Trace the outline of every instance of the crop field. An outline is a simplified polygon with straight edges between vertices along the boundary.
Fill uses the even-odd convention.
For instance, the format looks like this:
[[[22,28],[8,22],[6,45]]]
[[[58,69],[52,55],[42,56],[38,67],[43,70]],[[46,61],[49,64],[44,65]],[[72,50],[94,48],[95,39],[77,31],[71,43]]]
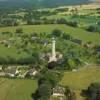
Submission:
[[[92,4],[88,5],[76,6],[70,6],[66,7],[68,6],[62,7],[62,9],[66,8],[65,9],[65,11],[61,11],[59,12],[58,10],[58,13],[53,15],[47,16],[43,16],[41,17],[45,17],[49,19],[58,19],[63,18],[67,20],[68,21],[74,21],[78,22],[79,25],[80,23],[80,27],[87,27],[89,25],[96,25],[97,21],[98,23],[100,19],[99,14],[100,16],[99,11],[100,13],[99,7],[100,9],[99,4]],[[71,11],[72,8],[77,10],[77,11],[73,13],[73,11]],[[54,9],[53,9],[50,11],[58,9],[56,8]],[[70,10],[66,10],[68,7],[69,9]]]
[[[80,96],[80,91],[84,89],[88,89],[87,88],[91,83],[95,83],[96,82],[100,83],[100,69],[98,65],[98,67],[94,66],[91,67],[83,68],[80,70],[76,72],[65,72],[64,74],[64,78],[63,76],[62,80],[60,84],[62,85],[71,87],[74,91],[75,90],[77,98],[79,99],[77,100],[83,100],[83,97]]]
[[[33,93],[34,93],[37,87],[37,82],[34,80],[26,80],[14,79],[0,78],[0,100],[32,100],[31,95]]]

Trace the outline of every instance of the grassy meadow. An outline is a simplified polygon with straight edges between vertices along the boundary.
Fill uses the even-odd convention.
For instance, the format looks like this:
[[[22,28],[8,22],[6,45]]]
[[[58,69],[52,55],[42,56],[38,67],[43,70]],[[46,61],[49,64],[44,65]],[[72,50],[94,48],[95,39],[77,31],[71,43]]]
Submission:
[[[26,25],[14,27],[1,27],[0,30],[1,34],[0,35],[0,40],[4,40],[13,39],[15,42],[13,46],[12,44],[10,48],[7,48],[5,45],[1,44],[0,45],[0,57],[3,58],[10,57],[8,56],[15,58],[16,60],[21,58],[28,57],[29,57],[29,54],[24,51],[19,54],[18,55],[18,50],[17,48],[19,47],[16,47],[16,43],[18,46],[22,44],[22,40],[18,37],[14,34],[16,34],[15,32],[17,28],[22,28],[23,30],[23,34],[29,34],[29,35],[35,32],[39,34],[39,33],[46,32],[48,34],[52,32],[52,30],[57,29],[61,30],[67,34],[71,35],[73,38],[78,39],[83,41],[83,43],[90,42],[91,40],[92,44],[100,45],[100,34],[98,33],[94,33],[88,32],[84,30],[79,28],[75,28],[65,25],[61,25],[55,24],[57,25]],[[9,34],[2,34],[2,32],[12,32],[13,36],[11,38]],[[36,45],[30,45],[33,47]],[[28,48],[30,48],[29,46]],[[69,42],[70,44],[70,41]]]
[[[26,80],[28,79],[22,80],[18,79],[14,79],[0,78],[0,100],[32,100],[31,95],[33,93],[34,93],[37,87],[37,82],[34,80]]]
[[[32,100],[31,95],[36,89],[37,88],[37,84],[35,83],[38,83],[34,80],[30,80],[24,79],[26,80],[14,79],[0,78],[0,100]],[[61,81],[60,84],[64,86],[68,86],[72,88],[75,92],[78,99],[76,100],[84,100],[84,98],[80,95],[81,91],[81,90],[85,89],[92,83],[96,82],[100,82],[100,77],[99,79],[100,73],[100,69],[98,67],[94,66],[86,68],[84,68],[81,69],[77,72],[66,72],[65,71],[64,76]]]
[[[100,69],[98,65],[98,67],[96,66],[90,66],[92,67],[83,68],[76,72],[66,72],[65,71],[64,76],[61,81],[60,84],[64,86],[68,86],[72,88],[75,92],[77,97],[77,100],[84,100],[84,98],[79,94],[81,94],[81,90],[86,89],[87,89],[87,88],[91,83],[95,83],[96,82],[100,83]]]
[[[59,29],[62,30],[62,31],[67,33],[68,34],[69,34],[74,37],[74,38],[84,40],[82,41],[86,42],[90,41],[96,44],[99,44],[100,42],[100,34],[93,32],[95,33],[88,32],[84,30],[79,28],[75,28],[68,26],[64,25],[60,25],[56,24],[57,25],[26,25],[14,27],[2,27],[0,28],[0,32],[15,32],[16,29],[20,27],[23,28],[24,33],[29,34],[33,33],[34,32],[40,33],[43,32],[49,33],[53,30],[55,29]]]

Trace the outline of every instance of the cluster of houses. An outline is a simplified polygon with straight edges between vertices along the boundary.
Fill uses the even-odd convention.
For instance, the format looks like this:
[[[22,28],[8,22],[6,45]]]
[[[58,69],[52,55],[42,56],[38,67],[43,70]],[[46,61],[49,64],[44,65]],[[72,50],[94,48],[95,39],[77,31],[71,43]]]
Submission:
[[[20,68],[19,70],[18,67],[12,67],[12,66],[5,69],[4,70],[2,66],[0,66],[0,77],[4,77],[17,78],[25,78],[26,76],[27,75],[31,77],[32,76],[33,76],[37,75],[39,71],[34,68],[33,69],[29,69],[23,72]]]

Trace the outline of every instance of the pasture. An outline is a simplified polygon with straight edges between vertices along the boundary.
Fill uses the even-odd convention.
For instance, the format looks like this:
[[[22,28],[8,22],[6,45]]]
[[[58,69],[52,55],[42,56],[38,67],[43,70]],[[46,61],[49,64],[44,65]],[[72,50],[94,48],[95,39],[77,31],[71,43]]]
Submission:
[[[87,89],[87,88],[91,83],[95,83],[96,82],[100,83],[100,69],[98,65],[98,67],[96,66],[90,66],[92,67],[83,68],[76,72],[66,72],[65,71],[64,76],[61,81],[60,84],[64,86],[68,86],[72,88],[75,92],[78,99],[76,100],[84,100],[82,96],[80,95],[81,91],[81,90],[86,89]]]
[[[14,79],[0,78],[0,100],[32,100],[31,95],[33,93],[34,93],[37,87],[37,82],[34,80],[25,79],[23,80],[18,79]]]
[[[0,32],[10,32],[14,33],[17,28],[22,28],[24,32],[24,33],[29,34],[34,33],[32,32],[43,33],[41,32],[51,33],[52,31],[52,30],[56,29],[63,30],[61,31],[68,33],[66,34],[70,34],[73,38],[80,39],[85,42],[89,42],[90,41],[94,43],[95,44],[99,44],[100,42],[100,34],[99,34],[95,32],[91,33],[92,32],[88,32],[84,30],[79,28],[75,28],[65,25],[60,25],[56,24],[54,25],[50,24],[52,25],[26,25],[14,27],[2,27],[0,28]]]
[[[41,33],[46,32],[44,33],[50,34],[54,29],[58,29],[61,30],[67,34],[71,35],[74,39],[77,39],[82,40],[83,43],[90,42],[92,42],[93,45],[100,45],[100,35],[99,33],[95,33],[94,31],[94,33],[88,32],[84,30],[79,28],[75,28],[65,25],[61,25],[55,24],[57,25],[28,25],[13,27],[1,27],[0,30],[0,41],[12,39],[14,40],[14,44],[12,46],[12,43],[9,49],[7,46],[6,46],[2,44],[0,44],[0,57],[6,59],[4,58],[9,58],[9,55],[12,59],[13,58],[17,60],[22,58],[29,57],[29,53],[28,53],[23,50],[22,52],[18,53],[19,51],[19,49],[17,48],[21,47],[22,42],[23,43],[20,37],[17,36],[15,32],[17,28],[22,28],[23,30],[23,34],[26,34],[30,35],[35,32],[38,34]],[[30,46],[27,46],[28,51],[30,49],[28,48],[35,47],[36,47],[36,44],[33,45],[32,43]],[[12,32],[13,35],[11,36],[8,34],[4,34],[1,32]],[[67,42],[71,43],[70,41]]]

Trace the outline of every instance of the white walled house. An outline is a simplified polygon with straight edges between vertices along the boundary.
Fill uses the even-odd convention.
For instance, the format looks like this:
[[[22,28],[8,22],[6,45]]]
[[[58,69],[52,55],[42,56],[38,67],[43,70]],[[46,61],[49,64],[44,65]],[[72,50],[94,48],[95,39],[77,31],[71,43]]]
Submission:
[[[2,66],[0,66],[0,71],[2,71]]]
[[[53,96],[59,97],[63,97],[65,92],[65,89],[64,88],[60,86],[55,86],[57,87],[53,88]]]
[[[27,75],[32,76],[34,76],[39,73],[38,72],[35,68],[31,69],[27,72]]]
[[[9,77],[14,77],[19,74],[19,71],[16,69],[10,69],[5,71],[5,75]]]

